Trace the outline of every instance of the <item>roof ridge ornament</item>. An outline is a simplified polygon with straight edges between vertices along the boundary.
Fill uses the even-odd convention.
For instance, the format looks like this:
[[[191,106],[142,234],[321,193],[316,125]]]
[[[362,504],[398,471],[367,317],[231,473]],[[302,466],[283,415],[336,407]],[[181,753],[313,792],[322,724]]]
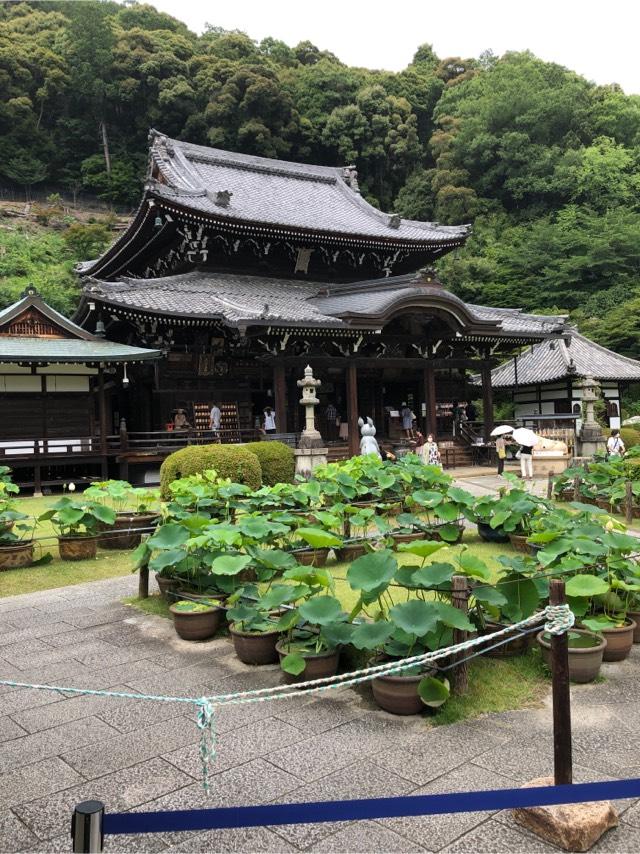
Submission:
[[[233,193],[232,191],[226,190],[220,190],[215,193],[215,196],[213,200],[215,205],[226,208],[229,207]]]
[[[360,194],[358,179],[358,173],[355,165],[351,165],[343,167],[343,178],[346,184],[356,193]]]
[[[388,219],[388,223],[387,223],[389,227],[395,229],[399,229],[402,222],[402,219],[400,215],[396,213],[390,214]]]
[[[436,287],[443,288],[442,284],[439,280],[435,268],[432,266],[425,266],[417,271],[411,280],[411,284],[418,287]]]

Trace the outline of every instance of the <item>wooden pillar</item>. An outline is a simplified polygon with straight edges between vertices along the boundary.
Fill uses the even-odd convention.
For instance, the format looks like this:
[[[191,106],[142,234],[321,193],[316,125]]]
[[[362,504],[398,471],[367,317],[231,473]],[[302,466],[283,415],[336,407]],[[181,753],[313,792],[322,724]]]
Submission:
[[[104,381],[104,372],[101,366],[98,373],[98,395],[99,417],[100,448],[102,476],[105,480],[108,476],[107,455],[107,423],[106,400]]]
[[[491,366],[489,362],[485,362],[482,367],[481,372],[482,383],[483,401],[484,438],[485,442],[490,441],[492,431],[494,427],[493,406],[493,397],[491,379]]]
[[[572,784],[572,743],[569,665],[568,660],[568,635],[566,631],[559,635],[553,635],[551,641],[552,689],[554,756],[554,785]],[[551,579],[549,586],[549,605],[564,605],[566,601],[564,580]]]
[[[350,456],[355,456],[359,454],[359,443],[358,408],[357,375],[357,370],[354,362],[349,362],[346,369],[346,394],[349,452]]]
[[[275,400],[275,409],[276,429],[278,433],[287,433],[287,397],[285,367],[283,363],[275,363],[273,367],[273,389]]]
[[[426,406],[425,435],[432,433],[435,439],[437,439],[436,391],[435,384],[435,370],[432,364],[428,362],[424,365],[423,376],[424,395]]]

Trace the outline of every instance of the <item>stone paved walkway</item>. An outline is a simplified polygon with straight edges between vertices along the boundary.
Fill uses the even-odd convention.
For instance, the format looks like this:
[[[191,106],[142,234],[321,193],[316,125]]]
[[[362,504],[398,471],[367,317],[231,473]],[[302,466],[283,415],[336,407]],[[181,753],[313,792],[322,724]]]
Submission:
[[[190,808],[511,787],[550,772],[552,759],[551,719],[548,703],[544,708],[492,715],[449,727],[429,728],[421,718],[396,718],[376,709],[367,691],[346,690],[312,701],[303,699],[229,709],[219,715],[219,752],[210,798],[202,793],[196,743],[198,735],[190,712],[179,706],[85,697],[64,697],[46,692],[0,687],[0,851],[70,851],[68,831],[71,809],[76,802],[95,796],[117,811]],[[191,695],[274,684],[279,678],[277,666],[253,670],[237,661],[227,638],[195,645],[177,639],[169,620],[142,615],[119,602],[135,590],[134,576],[0,600],[0,678],[84,687]],[[551,849],[513,824],[508,814],[473,813],[464,815],[210,832],[106,838],[107,851],[361,852],[543,852]],[[575,772],[578,780],[640,776],[640,650],[629,661],[604,667],[606,682],[573,688]],[[599,843],[598,852],[640,851],[640,803],[621,802],[622,824]]]

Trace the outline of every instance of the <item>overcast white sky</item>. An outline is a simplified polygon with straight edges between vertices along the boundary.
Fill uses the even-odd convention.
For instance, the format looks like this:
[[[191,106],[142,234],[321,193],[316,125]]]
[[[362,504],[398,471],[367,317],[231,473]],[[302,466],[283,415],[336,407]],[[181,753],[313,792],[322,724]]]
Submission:
[[[270,35],[292,45],[306,38],[322,49],[329,49],[347,64],[398,71],[408,64],[418,44],[430,41],[439,56],[477,56],[487,48],[499,55],[508,50],[529,49],[543,59],[560,63],[601,84],[617,82],[629,93],[640,93],[640,62],[638,58],[638,41],[640,34],[640,3],[636,0],[485,0],[336,0],[229,0],[219,3],[208,0],[149,0],[158,8],[184,21],[193,31],[202,32],[205,23],[244,31],[257,40]]]

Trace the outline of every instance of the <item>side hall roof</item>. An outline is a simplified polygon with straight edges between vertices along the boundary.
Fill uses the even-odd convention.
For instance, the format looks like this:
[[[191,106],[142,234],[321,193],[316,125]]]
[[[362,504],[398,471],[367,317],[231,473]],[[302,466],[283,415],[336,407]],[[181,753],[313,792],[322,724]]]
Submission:
[[[517,357],[517,384],[514,359],[510,359],[492,371],[492,386],[497,387],[510,387],[541,384],[559,380],[563,378],[592,376],[599,380],[607,380],[640,382],[640,362],[630,358],[618,355],[610,350],[588,339],[573,329],[567,329],[567,333],[562,337],[534,345]]]

